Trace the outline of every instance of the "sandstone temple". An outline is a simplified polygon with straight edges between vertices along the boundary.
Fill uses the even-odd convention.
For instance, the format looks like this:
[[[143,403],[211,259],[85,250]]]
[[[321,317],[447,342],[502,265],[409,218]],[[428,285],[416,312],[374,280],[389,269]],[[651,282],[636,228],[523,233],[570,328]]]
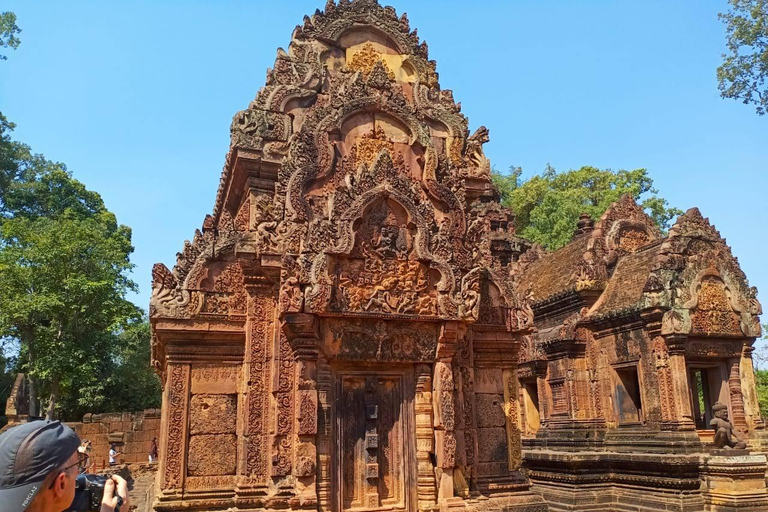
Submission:
[[[483,149],[489,133],[483,126],[472,134],[450,90],[440,88],[435,64],[406,17],[372,0],[329,2],[295,29],[288,50],[281,50],[253,102],[233,118],[230,146],[212,212],[179,253],[172,271],[160,263],[154,266],[150,315],[153,331],[153,362],[165,386],[159,435],[161,456],[154,505],[156,511],[270,510],[367,511],[696,511],[767,510],[765,426],[759,415],[751,353],[759,328],[760,303],[723,238],[695,208],[685,213],[665,236],[630,197],[617,202],[599,219],[581,218],[569,244],[551,254],[514,234],[514,213],[500,205]]]

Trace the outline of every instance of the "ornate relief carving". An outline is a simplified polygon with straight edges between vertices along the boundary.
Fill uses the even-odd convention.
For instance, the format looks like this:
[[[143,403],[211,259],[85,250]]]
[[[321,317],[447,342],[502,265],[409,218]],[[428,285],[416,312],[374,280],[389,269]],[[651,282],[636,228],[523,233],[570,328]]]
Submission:
[[[628,253],[632,253],[648,243],[650,238],[645,230],[635,229],[632,228],[621,231],[619,235],[618,248],[623,251]]]
[[[184,448],[186,444],[187,420],[186,414],[188,409],[190,369],[188,365],[173,365],[169,373],[169,379],[167,403],[168,414],[167,421],[167,436],[165,444],[165,461],[163,483],[163,489],[176,489],[181,487],[183,482],[185,462],[184,457]]]
[[[426,323],[401,324],[385,321],[378,321],[372,325],[360,320],[332,320],[328,322],[331,337],[330,344],[325,347],[326,353],[345,360],[354,360],[420,362],[429,362],[434,361],[437,345],[437,329],[435,325]]]
[[[382,130],[374,128],[371,133],[364,135],[357,141],[356,148],[356,165],[365,164],[369,165],[373,163],[380,151],[388,151],[390,155],[394,155],[394,143],[386,137]]]
[[[698,334],[724,334],[741,335],[739,315],[732,309],[724,283],[720,280],[715,278],[709,278],[701,282],[696,307],[691,316],[692,332]]]
[[[382,60],[381,56],[370,43],[366,43],[362,48],[353,54],[348,64],[349,68],[354,71],[358,71],[367,76],[371,73],[377,64],[381,65],[384,69],[389,80],[394,82],[395,78],[394,73],[389,69],[386,63]]]
[[[331,310],[364,313],[378,313],[429,316],[435,316],[437,312],[437,303],[434,294],[434,283],[431,282],[428,268],[420,262],[411,260],[386,260],[366,258],[367,259],[344,259],[337,262],[333,283]]]
[[[224,315],[242,315],[246,313],[247,299],[247,295],[244,285],[244,278],[241,266],[237,263],[230,263],[221,272],[214,276],[212,291],[204,293],[204,300],[201,312],[206,313]]]
[[[271,321],[274,314],[274,302],[269,289],[258,289],[252,299],[253,316],[250,322],[250,349],[247,355],[249,364],[246,427],[246,453],[245,474],[258,484],[266,484],[269,476],[268,459],[269,454],[267,421],[269,417],[268,407],[269,403],[268,397],[271,369],[269,364],[273,334]]]

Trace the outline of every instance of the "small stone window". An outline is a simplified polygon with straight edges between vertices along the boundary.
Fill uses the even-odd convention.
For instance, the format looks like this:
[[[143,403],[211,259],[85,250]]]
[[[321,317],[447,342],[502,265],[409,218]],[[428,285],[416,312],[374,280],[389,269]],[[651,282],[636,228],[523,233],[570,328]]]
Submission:
[[[567,414],[568,412],[567,396],[564,381],[551,382],[551,391],[553,403],[553,414]]]

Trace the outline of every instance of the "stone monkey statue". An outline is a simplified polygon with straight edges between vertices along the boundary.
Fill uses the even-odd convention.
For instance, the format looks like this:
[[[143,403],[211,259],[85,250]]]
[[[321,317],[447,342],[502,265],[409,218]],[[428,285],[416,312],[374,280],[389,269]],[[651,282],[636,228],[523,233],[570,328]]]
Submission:
[[[714,442],[719,449],[744,449],[748,446],[736,433],[733,425],[729,420],[727,406],[718,402],[712,408],[712,412],[714,417],[709,423],[715,429]]]

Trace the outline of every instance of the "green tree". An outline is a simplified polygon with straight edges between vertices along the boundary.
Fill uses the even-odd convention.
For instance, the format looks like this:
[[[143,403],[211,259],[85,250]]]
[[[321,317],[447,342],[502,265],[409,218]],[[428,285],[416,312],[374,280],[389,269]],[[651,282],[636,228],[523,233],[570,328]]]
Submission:
[[[4,12],[0,14],[0,48],[7,48],[16,49],[20,43],[19,38],[15,36],[22,31],[19,28],[16,24],[16,15],[12,12]],[[7,56],[0,54],[0,60],[7,60]]]
[[[765,80],[768,76],[768,0],[729,0],[730,8],[728,12],[719,14],[719,18],[725,23],[728,53],[723,55],[723,64],[717,68],[718,85],[722,97],[740,100],[745,104],[755,104],[757,115],[764,115],[768,106],[768,85]]]
[[[768,345],[764,345],[753,353],[753,361],[755,365],[755,374],[757,393],[761,416],[768,419],[768,369],[765,368],[768,363]],[[768,339],[768,324],[762,324],[763,336],[763,340]]]
[[[30,414],[40,414],[38,397],[47,396],[46,416],[55,416],[60,395],[65,391],[82,406],[97,407],[104,402],[106,383],[103,378],[103,369],[118,355],[112,334],[137,314],[137,308],[126,299],[126,292],[137,289],[128,276],[133,266],[128,258],[132,251],[130,229],[117,223],[115,216],[106,208],[100,196],[73,178],[63,165],[33,154],[28,146],[11,140],[9,133],[13,126],[3,116],[0,120],[0,339],[17,344],[19,351],[19,369],[30,377]]]
[[[580,214],[587,213],[596,221],[609,206],[623,195],[628,194],[638,200],[661,229],[666,229],[674,217],[682,213],[679,209],[669,207],[667,201],[657,196],[658,191],[653,188],[653,181],[648,175],[646,169],[622,170],[615,171],[608,169],[603,170],[589,166],[560,173],[548,165],[544,172],[525,181],[521,180],[522,169],[513,166],[508,174],[492,172],[492,178],[500,193],[502,203],[516,213],[516,229],[518,234],[551,250],[561,247],[571,239]]]
[[[160,380],[152,368],[150,360],[151,352],[151,330],[147,318],[143,317],[128,324],[117,336],[117,356],[114,361],[115,367],[108,378],[106,392],[107,400],[103,409],[106,412],[129,411],[138,411],[149,408],[159,408],[161,404],[161,396],[162,392]]]

